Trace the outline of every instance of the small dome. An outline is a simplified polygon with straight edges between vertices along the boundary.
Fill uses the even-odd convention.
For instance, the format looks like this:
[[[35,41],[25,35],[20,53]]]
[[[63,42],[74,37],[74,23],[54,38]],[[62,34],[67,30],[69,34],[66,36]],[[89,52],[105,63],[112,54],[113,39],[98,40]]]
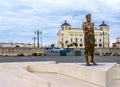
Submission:
[[[70,26],[70,23],[69,25],[65,19],[65,23],[62,24],[62,26],[66,26],[64,25]]]
[[[104,20],[101,25],[98,26],[108,26],[108,25],[104,23]]]

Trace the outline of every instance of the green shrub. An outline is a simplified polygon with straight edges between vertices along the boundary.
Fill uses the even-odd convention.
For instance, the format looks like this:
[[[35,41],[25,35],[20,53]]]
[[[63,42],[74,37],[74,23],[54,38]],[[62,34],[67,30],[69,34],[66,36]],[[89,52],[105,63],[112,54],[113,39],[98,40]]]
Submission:
[[[102,56],[105,56],[104,52],[103,54],[102,52]]]
[[[111,55],[112,55],[112,52],[108,53]]]
[[[113,53],[109,52],[111,53],[105,52],[107,53],[102,53],[102,56],[109,56]]]
[[[25,54],[21,53],[16,56],[25,56],[23,55]]]
[[[32,56],[38,56],[38,54],[36,53],[32,53]]]
[[[32,53],[32,56],[42,56],[44,54],[42,53]]]
[[[107,51],[105,55],[105,56],[109,56],[110,55]]]
[[[118,53],[114,53],[113,56],[120,56],[120,54]]]
[[[38,56],[42,56],[43,54],[44,53],[39,53]]]

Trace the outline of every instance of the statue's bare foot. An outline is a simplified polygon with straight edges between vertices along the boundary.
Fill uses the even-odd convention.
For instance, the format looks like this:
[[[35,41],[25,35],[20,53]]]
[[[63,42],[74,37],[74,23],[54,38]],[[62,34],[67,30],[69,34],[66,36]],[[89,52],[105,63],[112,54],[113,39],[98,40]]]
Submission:
[[[90,61],[94,64],[92,65],[97,65],[94,61]]]
[[[91,66],[91,64],[89,63],[87,63],[86,66]]]

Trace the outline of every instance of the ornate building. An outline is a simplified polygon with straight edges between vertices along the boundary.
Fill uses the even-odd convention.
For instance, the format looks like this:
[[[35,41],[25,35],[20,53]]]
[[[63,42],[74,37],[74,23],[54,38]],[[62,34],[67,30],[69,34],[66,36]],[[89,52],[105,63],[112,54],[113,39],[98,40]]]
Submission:
[[[79,48],[84,48],[84,36],[83,29],[81,28],[72,28],[72,26],[70,24],[69,25],[65,19],[65,22],[61,25],[59,30],[57,34],[58,40],[58,47],[63,48],[69,48],[67,47],[72,48],[76,48],[74,47]],[[98,48],[108,48],[110,43],[109,36],[109,26],[104,23],[104,20],[103,23],[96,28],[94,29],[95,35],[95,47]]]
[[[113,47],[120,48],[120,37],[118,37],[117,36],[116,41],[117,42],[113,43]]]

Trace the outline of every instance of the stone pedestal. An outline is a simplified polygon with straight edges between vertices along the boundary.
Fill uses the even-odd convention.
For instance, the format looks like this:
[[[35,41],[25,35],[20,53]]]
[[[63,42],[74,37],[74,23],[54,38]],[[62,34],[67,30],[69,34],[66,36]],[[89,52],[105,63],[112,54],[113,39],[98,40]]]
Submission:
[[[54,82],[52,83],[51,84],[51,80],[46,79],[42,77],[40,77],[34,74],[33,72],[42,73],[51,73],[59,75],[57,76],[62,76],[66,75],[66,76],[78,79],[81,81],[82,79],[82,83],[84,80],[86,84],[87,83],[88,86],[84,86],[84,84],[80,85],[82,86],[76,86],[78,87],[113,87],[113,84],[111,85],[112,80],[119,79],[120,79],[120,68],[119,64],[113,63],[98,63],[98,65],[94,66],[86,66],[86,64],[84,63],[60,63],[56,64],[54,61],[50,61],[48,62],[34,62],[12,63],[2,63],[0,64],[0,68],[1,72],[0,73],[1,82],[0,87],[2,87],[2,86],[6,87],[10,87],[11,85],[15,87],[17,86],[22,87],[53,87]],[[71,81],[67,78],[72,84],[76,84],[73,80]],[[94,84],[94,86],[89,86],[88,83]],[[118,87],[119,85],[117,82],[114,86]],[[61,80],[60,83],[57,84],[61,86],[60,84],[62,84],[66,82],[61,83]],[[7,84],[5,82],[5,81],[10,82]],[[57,80],[59,81],[56,76],[56,82]],[[73,87],[77,87],[75,86],[70,86]],[[67,86],[69,86],[68,84]],[[66,87],[65,85],[64,87]]]
[[[86,64],[84,63],[61,63],[59,64],[46,64],[32,65],[28,67],[28,71],[44,73],[46,72],[49,73],[56,73],[61,74],[74,78],[78,79],[94,84],[98,86],[107,87],[114,78],[118,77],[118,74],[116,77],[117,65],[116,63],[98,63],[98,65],[90,66],[86,66]]]
[[[89,82],[90,83],[95,84],[99,86],[106,87],[108,87],[109,84],[112,80],[114,78],[115,70],[117,64],[115,63],[99,63],[98,65],[94,66],[86,66],[86,65],[81,63],[79,64],[63,63],[60,64],[60,69],[59,73],[65,75],[75,78],[85,81]]]

